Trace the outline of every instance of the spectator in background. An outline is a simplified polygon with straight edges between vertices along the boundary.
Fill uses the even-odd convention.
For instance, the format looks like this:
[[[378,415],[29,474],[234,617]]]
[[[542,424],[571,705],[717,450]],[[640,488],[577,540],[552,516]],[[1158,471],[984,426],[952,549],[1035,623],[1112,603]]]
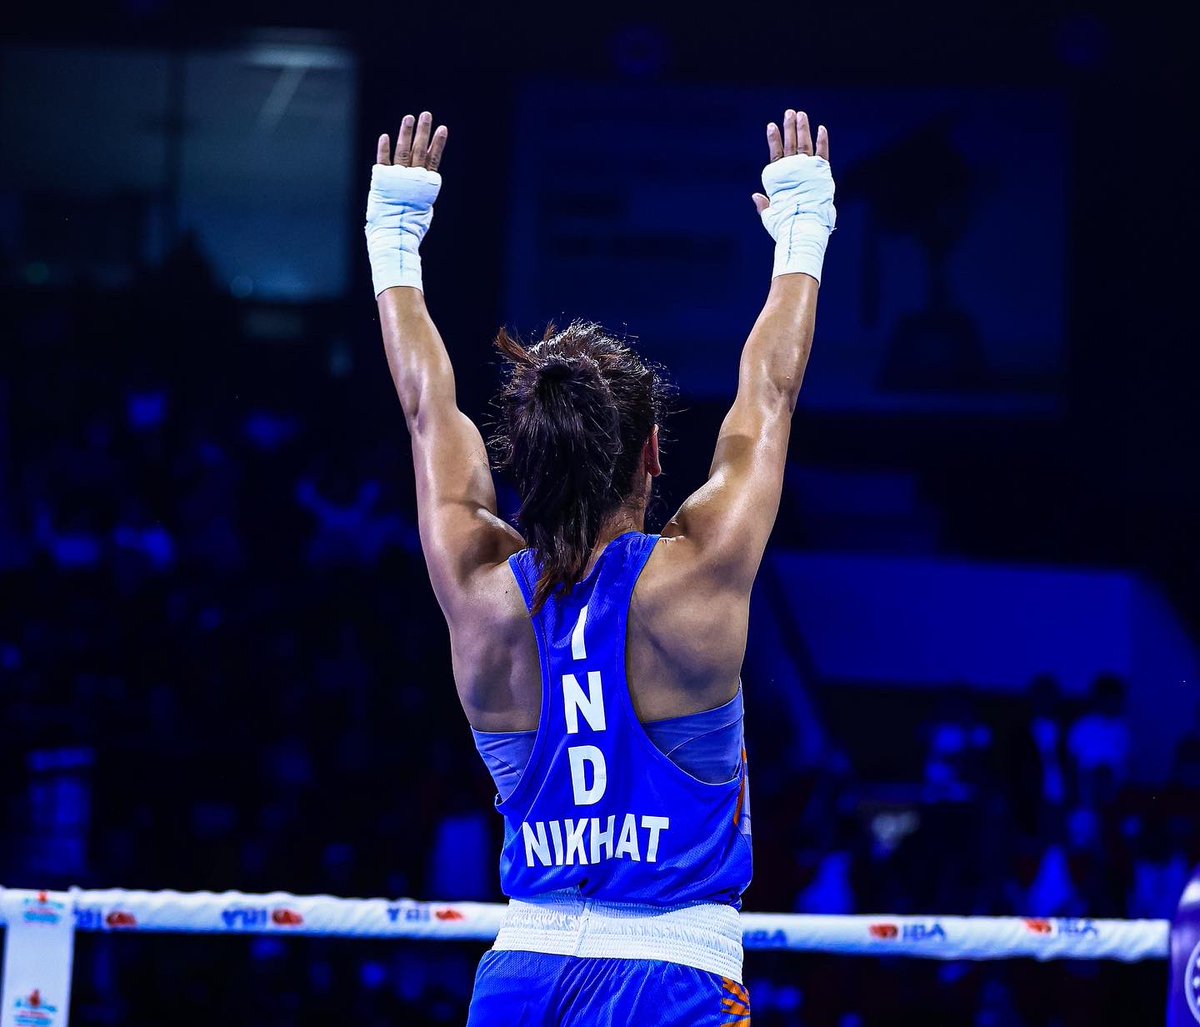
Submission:
[[[1181,895],[1189,877],[1190,863],[1185,855],[1190,825],[1183,817],[1175,816],[1166,819],[1156,818],[1145,822],[1135,821],[1137,832],[1133,841],[1134,855],[1131,890],[1127,906],[1127,915],[1136,918],[1171,918],[1174,914]]]
[[[139,497],[133,495],[124,497],[112,535],[112,564],[119,591],[124,596],[132,594],[140,584],[156,576],[165,574],[174,568],[176,556],[176,545],[173,535],[158,517],[152,514]]]
[[[1092,806],[1109,802],[1115,790],[1127,781],[1130,744],[1130,729],[1125,714],[1126,687],[1121,679],[1112,673],[1098,676],[1092,687],[1086,711],[1072,725],[1067,737],[1067,745],[1079,790],[1080,800]]]
[[[1017,888],[1014,906],[1032,916],[1077,916],[1083,912],[1083,902],[1071,873],[1070,862],[1065,840],[1061,835],[1046,842],[1037,859],[1034,876],[1026,888]]]
[[[798,851],[796,855],[798,868],[803,882],[793,906],[794,912],[813,914],[850,914],[856,912],[857,904],[852,878],[854,859],[854,826],[844,814],[831,810],[832,815],[825,818],[815,845]]]
[[[213,575],[226,575],[241,567],[244,561],[244,547],[236,526],[242,470],[234,452],[222,441],[219,428],[215,425],[192,424],[174,471],[177,516],[180,532],[180,562],[188,574],[202,569]]]
[[[94,513],[95,503],[69,496],[61,504],[62,512],[54,512],[47,503],[39,503],[35,515],[35,538],[37,543],[49,556],[58,570],[67,572],[96,569],[105,555],[104,534]]]
[[[1067,723],[1061,690],[1057,680],[1051,674],[1040,674],[1031,681],[1027,695],[1028,712],[1012,740],[1011,753],[1005,772],[1012,782],[1014,817],[1019,828],[1029,836],[1045,835],[1060,818],[1069,798],[1068,787]]]
[[[342,469],[336,469],[320,481],[315,476],[302,478],[296,486],[296,500],[313,518],[315,531],[307,548],[307,562],[313,566],[332,566],[352,564],[371,566],[377,562],[385,550],[393,546],[415,549],[420,547],[416,530],[396,512],[381,509],[382,487],[378,479],[356,480]]]
[[[925,770],[926,798],[931,801],[969,801],[977,797],[993,741],[992,730],[980,721],[976,712],[973,698],[966,686],[961,686],[948,693],[942,701],[938,715],[928,730],[928,751]]]

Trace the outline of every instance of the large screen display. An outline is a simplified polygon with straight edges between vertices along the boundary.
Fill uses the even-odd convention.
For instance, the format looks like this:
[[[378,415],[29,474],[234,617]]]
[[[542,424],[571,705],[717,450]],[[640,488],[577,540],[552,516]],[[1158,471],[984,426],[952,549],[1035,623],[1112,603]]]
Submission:
[[[0,243],[34,284],[91,284],[119,289],[184,245],[197,254],[216,285],[244,298],[303,301],[341,296],[348,285],[351,223],[349,203],[357,97],[354,55],[337,45],[253,37],[240,45],[194,50],[118,49],[12,46],[0,51],[0,130],[5,141],[0,170]]]
[[[792,105],[830,128],[839,225],[830,243],[822,282],[816,342],[801,402],[812,409],[1029,413],[1054,410],[1064,355],[1067,159],[1067,110],[1062,97],[1049,92],[928,89],[746,89],[541,83],[527,85],[517,107],[506,289],[508,322],[528,333],[547,321],[583,317],[640,338],[645,351],[668,365],[686,396],[715,398],[733,393],[739,349],[767,292],[773,247],[749,199],[766,158],[765,125]]]

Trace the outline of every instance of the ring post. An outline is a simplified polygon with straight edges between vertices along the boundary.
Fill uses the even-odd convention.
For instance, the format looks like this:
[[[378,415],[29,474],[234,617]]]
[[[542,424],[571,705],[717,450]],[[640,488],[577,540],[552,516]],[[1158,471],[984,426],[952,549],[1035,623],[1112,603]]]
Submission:
[[[1168,1000],[1167,1027],[1197,1027],[1200,1023],[1200,865],[1198,865],[1182,896],[1175,919],[1172,924],[1170,953],[1171,973]]]
[[[75,892],[0,889],[0,920],[7,924],[2,983],[0,987],[0,1027],[64,1027],[68,1024],[75,923]]]

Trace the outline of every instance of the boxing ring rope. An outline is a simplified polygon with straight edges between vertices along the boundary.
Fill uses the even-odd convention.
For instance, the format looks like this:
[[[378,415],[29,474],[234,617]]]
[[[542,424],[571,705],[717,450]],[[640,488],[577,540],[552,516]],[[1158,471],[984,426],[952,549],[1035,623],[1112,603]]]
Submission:
[[[506,907],[496,903],[337,898],[325,895],[299,896],[280,891],[265,894],[158,891],[114,889],[57,892],[0,888],[0,926],[7,926],[6,967],[22,954],[15,951],[14,923],[22,930],[55,925],[62,936],[57,1009],[67,1009],[74,931],[238,934],[410,939],[484,942],[494,940]],[[1166,920],[957,916],[827,915],[743,913],[744,948],[877,956],[901,955],[937,959],[1107,959],[1131,962],[1169,957],[1171,924]],[[5,997],[0,1025],[42,1022],[9,1018],[10,999]]]
[[[467,941],[494,941],[506,906],[495,903],[336,898],[327,895],[299,896],[279,891],[266,894],[72,889],[74,929],[111,933],[129,932],[254,934]],[[746,949],[779,949],[859,955],[905,955],[937,959],[1064,958],[1133,961],[1167,958],[1170,926],[1167,920],[1140,920],[958,916],[821,915],[743,913],[744,942]],[[0,892],[18,898],[35,915],[47,905],[38,898],[51,894],[17,888]]]

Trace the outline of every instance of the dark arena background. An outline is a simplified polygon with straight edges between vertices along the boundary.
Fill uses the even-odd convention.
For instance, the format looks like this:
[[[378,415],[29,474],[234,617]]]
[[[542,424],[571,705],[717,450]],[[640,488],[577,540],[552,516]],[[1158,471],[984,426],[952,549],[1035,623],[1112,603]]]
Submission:
[[[381,347],[361,226],[376,137],[424,108],[451,128],[436,219],[423,251],[427,301],[455,362],[462,408],[487,425],[498,372],[491,341],[501,323],[528,334],[577,315],[632,335],[678,384],[652,529],[705,477],[717,426],[734,394],[738,351],[770,284],[771,245],[750,203],[764,159],[763,126],[793,105],[830,127],[839,216],[826,263],[814,347],[793,431],[783,506],[756,590],[744,673],[757,861],[747,911],[926,916],[932,945],[947,916],[1025,916],[1083,933],[1099,918],[1170,920],[1200,855],[1200,473],[1195,322],[1196,133],[1183,108],[1195,68],[1193,36],[1145,4],[1104,10],[1031,3],[634,9],[183,0],[101,0],[79,9],[30,4],[7,14],[0,64],[0,886],[272,892],[496,902],[501,819],[453,690],[447,635],[420,556],[408,441]],[[235,910],[219,934],[77,931],[71,1024],[462,1024],[483,942],[286,936]],[[745,967],[756,1025],[1094,1026],[1164,1023],[1168,960],[936,960],[886,954],[749,950]],[[3,1025],[64,1022],[20,997],[4,995]]]

